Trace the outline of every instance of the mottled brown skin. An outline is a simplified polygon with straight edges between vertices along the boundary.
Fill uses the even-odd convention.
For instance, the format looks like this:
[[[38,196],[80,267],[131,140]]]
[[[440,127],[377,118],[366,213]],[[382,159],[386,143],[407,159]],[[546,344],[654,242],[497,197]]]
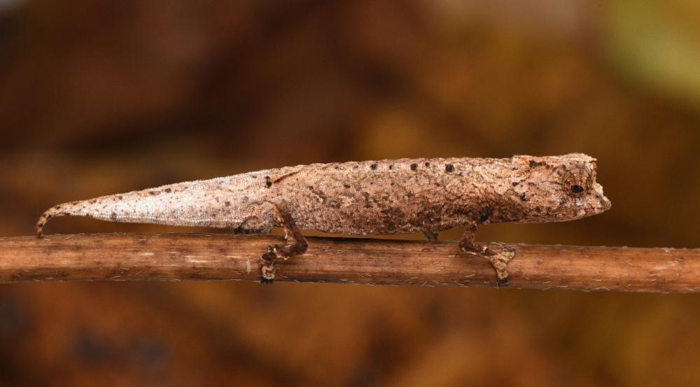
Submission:
[[[174,184],[156,188],[59,205],[47,210],[37,222],[37,233],[40,237],[43,227],[50,218],[58,216],[86,216],[109,221],[230,228],[238,232],[269,233],[273,227],[284,227],[286,245],[270,247],[261,260],[262,279],[270,282],[274,277],[276,259],[303,254],[308,246],[300,230],[309,229],[332,233],[352,235],[399,234],[422,231],[429,240],[436,240],[437,232],[457,227],[466,227],[459,245],[463,251],[483,255],[495,265],[492,252],[475,244],[474,238],[478,224],[509,222],[523,223],[567,221],[601,213],[611,207],[596,179],[596,160],[582,153],[547,157],[517,156],[505,159],[463,158],[387,160],[305,165],[259,171],[215,179]],[[507,276],[504,263],[498,278]]]

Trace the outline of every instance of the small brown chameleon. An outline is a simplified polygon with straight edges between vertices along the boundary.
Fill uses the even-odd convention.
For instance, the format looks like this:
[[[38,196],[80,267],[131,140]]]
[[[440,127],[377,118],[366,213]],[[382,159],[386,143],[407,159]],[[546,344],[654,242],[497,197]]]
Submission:
[[[560,156],[538,157],[520,155],[502,159],[484,158],[435,158],[386,160],[304,165],[265,170],[206,180],[180,183],[149,189],[62,204],[50,208],[39,219],[36,226],[37,235],[41,238],[43,228],[49,219],[60,216],[85,216],[107,221],[226,228],[242,233],[269,233],[273,227],[284,227],[286,244],[269,247],[260,260],[261,282],[271,282],[275,276],[275,260],[305,253],[308,244],[301,232],[302,228],[348,235],[394,234],[423,232],[430,241],[437,240],[437,232],[457,227],[467,228],[458,244],[462,251],[486,257],[496,269],[500,285],[507,280],[506,264],[512,254],[506,258],[473,242],[479,224],[510,222],[522,223],[569,221],[601,213],[609,209],[611,204],[596,181],[596,160],[582,153]]]

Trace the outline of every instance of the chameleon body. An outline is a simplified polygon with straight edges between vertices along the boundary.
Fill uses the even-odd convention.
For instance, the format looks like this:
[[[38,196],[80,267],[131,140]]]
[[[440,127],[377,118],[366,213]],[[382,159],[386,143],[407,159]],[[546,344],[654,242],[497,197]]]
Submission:
[[[284,227],[286,240],[285,246],[271,246],[261,261],[262,279],[270,282],[274,277],[274,260],[304,253],[308,247],[300,230],[306,229],[349,235],[397,234],[421,231],[431,240],[435,240],[437,232],[457,227],[467,228],[459,244],[462,250],[490,258],[495,254],[473,243],[477,226],[481,224],[508,222],[553,222],[573,220],[597,214],[610,209],[610,202],[603,194],[602,186],[596,182],[596,160],[582,153],[547,157],[517,156],[502,159],[464,158],[403,159],[304,165],[265,170],[206,180],[178,183],[150,189],[61,204],[48,209],[38,220],[36,230],[39,237],[48,219],[60,216],[84,216],[108,221],[225,228],[244,233],[269,233],[273,227]],[[498,273],[501,281],[507,277],[504,264]]]

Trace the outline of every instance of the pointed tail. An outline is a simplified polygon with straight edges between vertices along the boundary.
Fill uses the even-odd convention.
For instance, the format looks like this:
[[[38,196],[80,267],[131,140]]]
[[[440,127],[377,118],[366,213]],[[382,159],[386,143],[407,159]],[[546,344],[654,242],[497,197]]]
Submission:
[[[39,218],[35,227],[37,238],[43,238],[43,229],[49,220],[56,217],[69,216],[82,216],[100,218],[94,208],[97,202],[103,202],[105,198],[109,198],[112,196],[107,196],[99,198],[81,201],[76,201],[60,204],[52,207],[45,211]]]
[[[47,222],[51,219],[55,217],[64,216],[69,216],[73,215],[70,210],[74,209],[79,202],[71,202],[54,206],[45,211],[40,217],[37,222],[35,227],[37,238],[43,238],[43,229]]]
[[[63,216],[82,216],[102,220],[116,222],[162,224],[180,226],[229,227],[233,215],[237,209],[237,199],[230,191],[219,188],[226,183],[228,178],[218,178],[213,180],[179,183],[138,191],[99,197],[93,199],[64,203],[50,208],[41,215],[36,224],[36,234],[40,239],[43,234],[43,228],[50,219]]]

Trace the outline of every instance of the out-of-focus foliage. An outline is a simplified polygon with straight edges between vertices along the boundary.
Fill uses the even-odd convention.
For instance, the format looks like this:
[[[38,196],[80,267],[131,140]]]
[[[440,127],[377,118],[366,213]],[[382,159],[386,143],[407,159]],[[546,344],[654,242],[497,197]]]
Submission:
[[[619,65],[622,71],[632,76],[643,78],[637,81],[659,89],[666,94],[676,95],[682,99],[687,99],[700,110],[700,43],[700,2],[678,0],[641,2],[626,0],[613,0],[608,4],[609,16],[608,28],[610,39],[608,53]]]
[[[300,163],[403,157],[546,155],[581,151],[599,158],[599,179],[613,203],[611,212],[572,223],[533,225],[495,225],[482,228],[477,239],[537,243],[697,247],[700,187],[700,121],[697,70],[700,16],[695,2],[633,2],[621,0],[599,5],[579,0],[496,3],[484,0],[284,2],[236,1],[101,2],[36,0],[14,2],[0,8],[0,236],[30,234],[39,213],[55,203],[177,182]],[[699,379],[700,316],[693,295],[657,295],[282,284],[265,287],[254,284],[192,282],[188,283],[91,283],[6,285],[0,288],[0,383],[77,385],[116,384],[369,385],[571,385],[688,385]],[[50,224],[46,232],[158,232],[183,230],[157,226],[115,224],[68,217]],[[443,239],[459,237],[456,229],[442,234]]]

